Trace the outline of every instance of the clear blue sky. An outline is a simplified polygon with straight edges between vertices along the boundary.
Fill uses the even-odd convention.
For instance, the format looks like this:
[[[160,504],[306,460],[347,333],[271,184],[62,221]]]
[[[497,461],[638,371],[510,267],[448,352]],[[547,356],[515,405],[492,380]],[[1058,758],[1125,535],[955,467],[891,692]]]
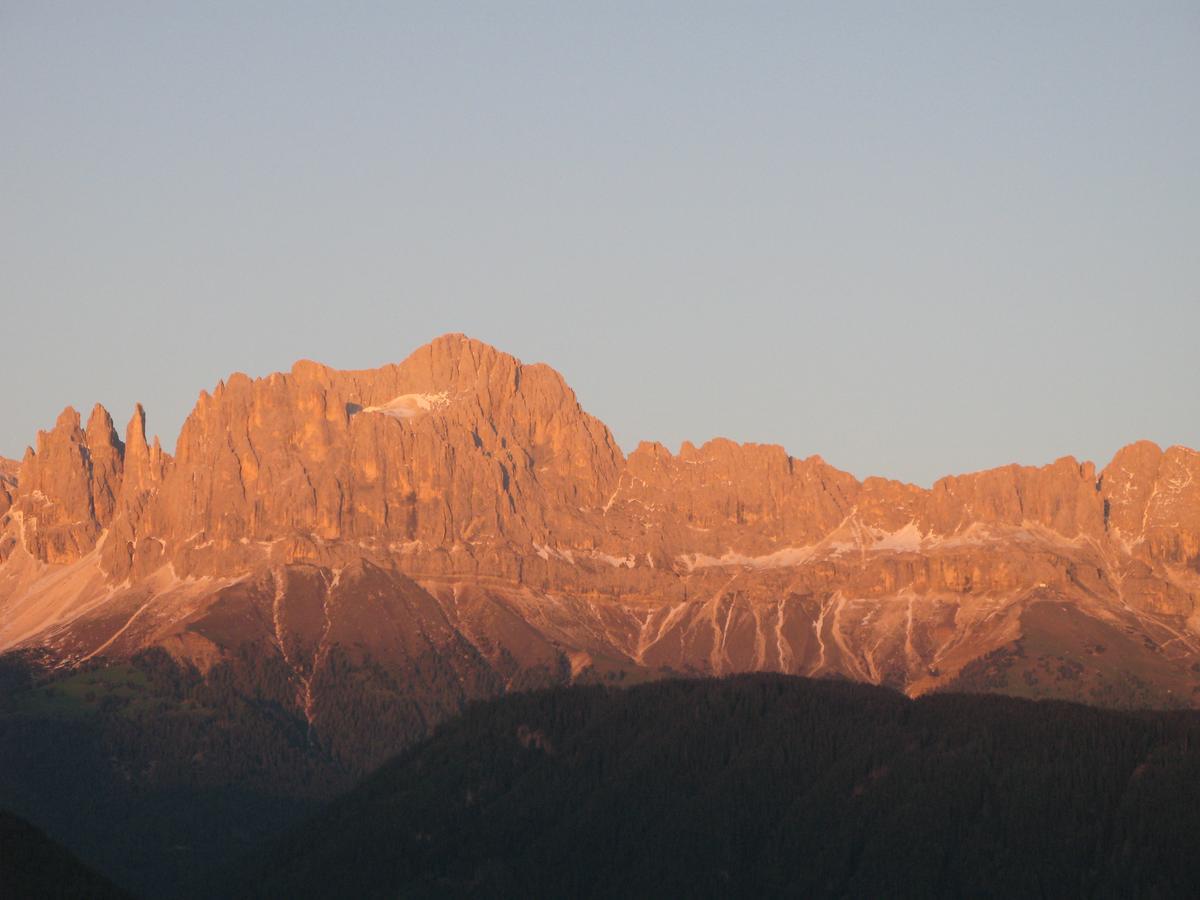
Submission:
[[[395,362],[438,333],[459,330],[560,370],[627,450],[643,439],[700,441],[716,435],[781,444],[798,457],[816,453],[860,476],[877,473],[926,484],[939,475],[1018,461],[1041,464],[1067,452],[1104,463],[1118,446],[1138,438],[1200,447],[1200,8],[1193,2],[847,3],[53,3],[0,1],[0,453],[16,457],[65,404],[106,403],[123,424],[138,399],[169,449],[198,392],[235,370],[262,375],[307,356],[343,368]]]

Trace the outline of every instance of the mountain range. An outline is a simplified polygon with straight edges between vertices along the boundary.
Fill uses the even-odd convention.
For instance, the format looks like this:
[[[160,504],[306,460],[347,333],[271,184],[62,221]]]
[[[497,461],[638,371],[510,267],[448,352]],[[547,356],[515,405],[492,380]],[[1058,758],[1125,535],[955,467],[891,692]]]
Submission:
[[[332,755],[362,770],[418,739],[471,701],[521,689],[596,682],[625,684],[668,676],[774,672],[876,683],[916,696],[951,689],[1070,699],[1110,706],[1192,707],[1200,702],[1200,452],[1139,441],[1120,450],[1104,468],[1068,457],[1042,467],[1013,466],[941,479],[928,489],[881,478],[858,479],[815,456],[795,458],[779,447],[718,439],[673,451],[644,442],[628,455],[551,367],[521,361],[479,341],[452,333],[421,347],[399,365],[344,372],[306,361],[261,379],[236,374],[199,397],[170,454],[148,438],[140,405],[121,437],[101,405],[86,420],[68,407],[19,462],[0,463],[0,651],[51,673],[125,662],[151,649],[202,679],[220,669],[245,693],[268,697]],[[390,725],[384,741],[362,741],[342,726],[348,705]]]

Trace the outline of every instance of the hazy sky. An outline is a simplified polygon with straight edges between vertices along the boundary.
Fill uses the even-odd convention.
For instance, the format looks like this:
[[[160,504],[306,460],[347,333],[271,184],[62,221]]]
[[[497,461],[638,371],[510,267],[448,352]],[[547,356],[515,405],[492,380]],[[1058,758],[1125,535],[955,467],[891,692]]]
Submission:
[[[1068,453],[1102,462],[1134,438],[1200,445],[1200,3],[590,3],[58,3],[0,1],[0,454],[17,456],[66,404],[106,403],[123,426],[138,399],[169,449],[198,392],[236,369],[261,376],[304,356],[345,368],[399,361],[436,334],[461,330],[525,359],[553,364],[628,451],[641,439],[699,442],[715,435],[781,444],[798,457],[816,453],[857,475],[882,474],[927,484],[937,476],[1018,461],[1041,464]]]

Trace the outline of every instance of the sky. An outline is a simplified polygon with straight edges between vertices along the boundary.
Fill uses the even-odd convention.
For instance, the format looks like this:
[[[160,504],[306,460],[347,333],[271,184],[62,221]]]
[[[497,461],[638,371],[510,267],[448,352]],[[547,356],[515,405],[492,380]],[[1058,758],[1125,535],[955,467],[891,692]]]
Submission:
[[[351,369],[399,361],[436,335],[457,330],[558,370],[628,452],[642,440],[701,442],[715,436],[781,445],[798,458],[816,454],[860,477],[877,474],[927,485],[942,475],[1071,455],[1101,463],[1136,438],[1200,447],[1200,4],[1193,2],[598,3],[0,2],[0,454],[17,458],[65,405],[106,404],[122,430],[137,400],[169,449],[198,394],[235,370],[263,376],[304,357]]]

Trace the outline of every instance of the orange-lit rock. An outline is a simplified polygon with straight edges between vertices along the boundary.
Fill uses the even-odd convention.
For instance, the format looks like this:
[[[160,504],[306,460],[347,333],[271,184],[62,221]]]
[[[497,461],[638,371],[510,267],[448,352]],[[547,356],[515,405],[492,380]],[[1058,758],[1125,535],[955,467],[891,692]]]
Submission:
[[[1042,467],[1013,466],[941,479],[930,490],[875,477],[861,482],[815,456],[799,459],[776,447],[716,440],[676,452],[644,442],[626,458],[602,423],[585,413],[560,375],[459,335],[447,335],[416,351],[402,363],[368,371],[338,371],[308,361],[259,380],[237,374],[199,397],[171,456],[147,439],[140,405],[121,442],[103,408],[94,410],[85,429],[68,409],[19,466],[0,469],[0,648],[39,646],[65,663],[157,645],[203,671],[247,642],[291,672],[290,702],[320,728],[322,704],[338,696],[329,659],[396,672],[430,723],[473,696],[555,681],[764,669],[883,682],[915,694],[954,685],[1104,702],[1191,705],[1200,680],[1200,453],[1133,443],[1101,471],[1068,457]]]

